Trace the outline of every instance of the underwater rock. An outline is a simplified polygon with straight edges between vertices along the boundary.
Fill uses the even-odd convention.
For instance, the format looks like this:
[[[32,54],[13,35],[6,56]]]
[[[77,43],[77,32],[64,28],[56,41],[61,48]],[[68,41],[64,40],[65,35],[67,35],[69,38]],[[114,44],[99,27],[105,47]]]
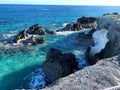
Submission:
[[[29,34],[36,35],[45,35],[45,31],[43,30],[42,26],[40,26],[37,24],[34,25],[30,27],[29,28],[26,32]]]
[[[15,43],[19,43],[24,39],[28,38],[28,34],[26,33],[25,29],[20,32],[15,36],[14,37],[13,42]]]
[[[58,79],[66,76],[74,72],[72,71],[75,69],[77,69],[78,63],[77,63],[75,55],[71,53],[66,53],[62,54],[62,52],[56,49],[52,48],[51,48],[48,53],[46,59],[46,61],[43,67],[43,70],[46,76],[46,78],[47,78],[49,82],[53,82]]]

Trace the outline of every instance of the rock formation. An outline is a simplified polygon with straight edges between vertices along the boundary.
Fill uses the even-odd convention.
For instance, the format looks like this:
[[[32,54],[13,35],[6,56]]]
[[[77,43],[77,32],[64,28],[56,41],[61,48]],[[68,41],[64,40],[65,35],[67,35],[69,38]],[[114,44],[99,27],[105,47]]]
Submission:
[[[57,30],[57,32],[60,31],[78,31],[85,28],[95,28],[96,26],[96,18],[90,17],[82,17],[78,19],[77,22],[72,25],[73,24],[68,24],[63,28],[59,30]]]
[[[74,54],[70,53],[64,53],[64,54],[60,51],[56,49],[52,48],[51,48],[48,53],[46,59],[46,61],[43,67],[43,72],[45,73],[46,77],[47,78],[49,82],[53,82],[58,79],[66,76],[74,72],[72,71],[75,69],[77,69],[77,64],[76,59]]]
[[[111,57],[119,54],[120,52],[120,37],[119,39],[120,33],[120,23],[118,21],[120,17],[117,16],[119,15],[114,14],[110,14],[106,16],[105,14],[103,17],[98,18],[97,23],[97,30],[93,35],[93,40],[94,44],[90,47],[89,48],[86,53],[86,56],[88,60],[89,64],[94,64],[100,59]],[[96,32],[101,32],[101,36],[99,33],[98,35],[96,34],[96,38],[94,38],[95,34],[96,33],[98,33]]]
[[[92,66],[89,66],[83,69],[84,70],[77,71],[77,72],[66,77],[62,78],[58,80],[54,83],[50,85],[44,89],[42,90],[101,90],[111,87],[115,86],[120,85],[120,65],[118,63],[118,57],[117,56],[113,57],[107,59],[103,59],[97,62],[98,63]],[[120,89],[115,89],[118,90]]]
[[[13,40],[14,43],[19,43],[24,39],[28,38],[28,35],[25,31],[25,29],[23,30],[16,35]]]
[[[29,34],[36,35],[45,35],[45,31],[43,30],[42,26],[40,26],[37,24],[34,25],[30,27],[29,28],[26,32]]]

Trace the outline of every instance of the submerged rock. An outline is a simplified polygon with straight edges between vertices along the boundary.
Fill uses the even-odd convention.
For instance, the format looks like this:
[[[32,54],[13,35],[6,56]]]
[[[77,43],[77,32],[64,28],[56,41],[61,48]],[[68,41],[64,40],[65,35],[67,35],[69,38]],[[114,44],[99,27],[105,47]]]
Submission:
[[[46,61],[43,67],[43,70],[45,74],[47,79],[48,79],[49,82],[53,82],[58,79],[66,76],[74,72],[73,71],[73,70],[78,68],[76,67],[78,66],[77,63],[76,59],[74,54],[70,53],[66,53],[62,54],[62,52],[56,49],[52,48],[51,48],[48,53],[46,59]]]
[[[28,34],[26,33],[25,29],[23,30],[16,35],[13,40],[14,43],[19,43],[24,39],[28,38]]]
[[[106,58],[108,59],[103,59],[98,62],[95,65],[87,67],[82,70],[75,72],[75,73],[68,76],[60,79],[58,80],[54,83],[50,85],[44,89],[42,90],[89,90],[87,89],[92,90],[102,90],[107,88],[110,87],[116,86],[120,84],[119,81],[120,83],[120,67],[118,63],[118,59],[117,58],[119,57],[114,56],[116,57]],[[117,90],[119,90],[118,88]]]
[[[45,35],[45,31],[43,30],[42,26],[40,26],[37,24],[34,25],[30,27],[29,28],[26,32],[29,34],[38,35]]]

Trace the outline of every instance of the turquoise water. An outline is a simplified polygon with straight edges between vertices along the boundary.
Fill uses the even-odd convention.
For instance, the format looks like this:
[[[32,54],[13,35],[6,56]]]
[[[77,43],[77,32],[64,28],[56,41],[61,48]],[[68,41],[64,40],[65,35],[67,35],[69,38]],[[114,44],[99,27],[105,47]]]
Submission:
[[[17,33],[21,30],[25,28],[28,28],[29,26],[37,23],[48,29],[53,30],[63,27],[64,24],[69,22],[72,23],[76,21],[78,17],[87,16],[93,16],[97,17],[109,12],[120,12],[120,7],[102,7],[92,6],[94,7],[86,6],[53,6],[45,5],[47,6],[41,5],[35,5],[37,6],[31,5],[26,5],[28,6],[22,5],[0,5],[0,39],[4,38],[2,36],[3,34],[5,39],[5,34],[11,35]],[[42,45],[35,46],[25,47],[21,49],[10,49],[6,44],[6,47],[0,43],[0,90],[12,90],[16,88],[20,88],[23,78],[25,77],[33,71],[40,67],[41,65],[45,60],[46,54],[49,49],[49,48],[53,47],[59,49],[64,52],[70,52],[68,51],[75,53],[76,56],[83,55],[86,47],[79,42],[77,42],[75,38],[76,38],[77,34],[73,34],[69,36],[64,36],[48,35],[42,36],[46,39],[46,43]]]

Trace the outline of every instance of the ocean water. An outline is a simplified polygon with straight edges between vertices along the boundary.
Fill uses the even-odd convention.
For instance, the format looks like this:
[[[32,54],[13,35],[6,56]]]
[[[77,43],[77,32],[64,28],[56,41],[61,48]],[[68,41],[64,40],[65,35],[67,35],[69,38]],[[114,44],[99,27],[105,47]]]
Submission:
[[[78,17],[87,16],[91,16],[98,17],[106,13],[111,13],[116,12],[120,13],[120,7],[102,6],[104,7],[96,6],[60,6],[42,5],[0,5],[0,40],[8,37],[19,32],[21,30],[25,28],[26,29],[30,26],[37,23],[41,25],[46,29],[55,30],[61,28],[67,24],[65,23],[72,23],[76,21]],[[9,45],[3,46],[3,42],[0,42],[0,90],[12,90],[16,88],[20,88],[23,78],[25,77],[33,71],[40,67],[45,60],[46,54],[49,49],[49,48],[54,47],[59,49],[63,51],[64,52],[70,52],[68,51],[75,53],[76,57],[77,57],[82,61],[81,57],[84,55],[85,49],[86,47],[82,44],[81,43],[76,41],[75,38],[77,35],[77,33],[74,33],[70,35],[66,34],[62,35],[48,35],[42,36],[46,39],[46,43],[42,45],[33,46],[17,49],[15,48],[9,49]],[[81,66],[82,66],[80,62],[79,64]]]

